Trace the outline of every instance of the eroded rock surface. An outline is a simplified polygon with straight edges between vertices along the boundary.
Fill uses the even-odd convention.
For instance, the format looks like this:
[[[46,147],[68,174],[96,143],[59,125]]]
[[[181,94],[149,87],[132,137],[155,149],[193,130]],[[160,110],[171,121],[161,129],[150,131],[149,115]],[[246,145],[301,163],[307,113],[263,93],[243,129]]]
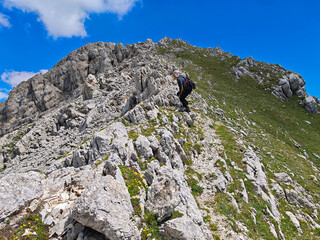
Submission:
[[[53,239],[83,240],[88,239],[184,239],[215,239],[218,235],[222,239],[251,239],[250,226],[260,224],[263,215],[263,226],[271,237],[285,239],[282,226],[285,217],[302,237],[306,223],[312,231],[320,228],[318,216],[320,208],[317,195],[304,188],[299,179],[288,171],[271,171],[260,149],[246,142],[246,138],[259,129],[254,122],[250,122],[240,111],[235,109],[236,120],[230,118],[229,113],[220,106],[213,107],[195,91],[189,96],[192,113],[181,112],[181,104],[176,94],[177,86],[172,74],[175,70],[182,72],[182,67],[168,55],[157,55],[158,48],[176,44],[173,51],[183,52],[183,41],[164,38],[156,44],[149,40],[144,43],[128,45],[105,43],[88,44],[68,55],[46,74],[40,74],[21,84],[11,92],[8,100],[0,105],[1,146],[0,153],[0,228],[16,228],[29,212],[36,212],[43,223],[49,226],[48,235]],[[278,65],[269,65],[273,72],[282,75],[272,92],[284,101],[294,95],[305,97],[304,80],[297,74],[286,71]],[[252,72],[261,65],[252,58],[240,60],[233,69],[236,80],[247,75],[257,79],[261,84],[274,78]],[[234,57],[219,48],[209,49],[206,56],[217,57],[223,62]],[[310,111],[316,112],[319,102],[314,98],[307,96],[303,101]],[[317,153],[306,153],[303,157],[310,164],[310,157],[319,158]],[[318,181],[317,166],[313,164],[314,173],[308,177]],[[284,203],[291,207],[284,213],[278,205]],[[233,139],[220,135],[231,133]],[[182,66],[192,63],[183,61]],[[241,219],[241,214],[245,214],[246,219]],[[266,155],[274,159],[271,152]],[[220,105],[218,100],[209,98]],[[245,224],[249,218],[251,225]],[[222,106],[228,104],[223,100]],[[230,151],[238,152],[232,155]]]

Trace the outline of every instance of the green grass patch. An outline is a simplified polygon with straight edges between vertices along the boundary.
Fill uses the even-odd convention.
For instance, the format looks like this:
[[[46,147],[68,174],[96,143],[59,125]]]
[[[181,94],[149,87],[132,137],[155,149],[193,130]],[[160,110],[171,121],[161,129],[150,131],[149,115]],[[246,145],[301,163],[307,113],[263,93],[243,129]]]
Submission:
[[[109,159],[110,155],[110,153],[108,153],[103,157],[103,161],[107,161]]]
[[[192,195],[196,197],[197,196],[202,194],[203,192],[203,188],[197,184],[200,183],[195,179],[191,177],[190,176],[187,180],[188,185],[191,187],[191,191]]]
[[[220,138],[226,154],[229,160],[228,161],[231,165],[231,160],[237,163],[238,166],[242,166],[242,160],[244,156],[243,151],[237,144],[235,138],[234,134],[225,126],[223,125],[217,125],[216,130],[216,132]]]
[[[20,220],[19,221],[16,225],[16,227],[13,227],[9,226],[10,221],[7,222],[7,224],[0,232],[1,239],[22,240],[45,240],[49,239],[49,226],[45,225],[41,220],[41,217],[39,213],[40,209],[40,207],[38,207],[36,211],[32,212],[28,212],[28,214]],[[28,235],[22,236],[26,231],[28,228],[30,232],[33,232],[37,234],[35,235],[32,234]]]
[[[128,133],[129,139],[130,137],[133,141],[137,141],[136,140],[140,135],[141,134],[137,134],[135,131],[135,129],[134,131],[133,129],[129,131]]]
[[[173,211],[171,215],[170,219],[180,218],[184,215],[178,211]]]
[[[140,126],[141,132],[141,134],[147,137],[151,136],[151,134],[155,132],[156,128],[156,127],[152,125],[148,127],[144,126]]]
[[[151,157],[153,158],[146,160],[142,160],[140,159],[138,163],[139,163],[140,168],[143,172],[144,171],[147,169],[148,162],[149,163],[153,161],[157,159],[155,157]]]
[[[220,156],[225,159],[224,152],[227,156],[226,163],[216,162],[216,166],[224,173],[228,170],[234,180],[228,187],[227,191],[232,191],[242,213],[238,214],[231,203],[229,197],[223,193],[218,193],[215,203],[216,209],[221,213],[226,216],[233,229],[238,232],[236,221],[240,221],[247,226],[249,236],[254,239],[274,239],[267,222],[273,223],[279,233],[277,225],[274,221],[266,212],[266,208],[271,208],[262,199],[255,194],[253,184],[249,181],[244,181],[249,197],[249,204],[245,203],[237,192],[242,190],[239,184],[240,179],[245,179],[244,173],[233,169],[231,161],[246,172],[245,166],[242,162],[244,155],[244,149],[250,146],[255,150],[266,169],[267,178],[274,178],[273,173],[278,172],[288,172],[288,167],[294,175],[292,179],[301,185],[316,202],[320,202],[320,186],[310,175],[317,175],[312,168],[310,161],[320,169],[320,161],[313,157],[313,153],[320,155],[319,145],[320,139],[320,115],[310,114],[297,102],[301,99],[295,96],[284,103],[271,94],[272,88],[283,75],[289,75],[289,71],[283,72],[277,65],[258,62],[246,67],[253,73],[264,79],[263,83],[259,84],[257,79],[246,75],[236,81],[232,68],[240,63],[240,58],[223,53],[210,56],[215,50],[194,47],[189,44],[174,40],[165,48],[158,48],[157,53],[161,55],[170,54],[175,56],[174,60],[178,63],[183,63],[184,69],[197,84],[196,92],[204,98],[207,104],[215,109],[219,108],[223,110],[224,116],[217,115],[210,111],[205,115],[221,123],[208,126],[215,130],[224,148]],[[280,225],[286,239],[297,239],[296,230],[289,219],[286,216]],[[184,147],[186,154],[190,155],[194,149],[194,145],[199,139],[191,141],[189,131],[179,125],[187,142]],[[308,228],[306,224],[300,223],[304,234],[300,239],[314,239],[317,234]],[[279,210],[284,216],[286,210],[294,212],[299,210],[280,200]],[[239,132],[244,131],[248,135],[242,138],[244,144],[239,144],[236,140],[240,138],[240,134],[235,133],[227,125]],[[251,218],[252,208],[256,209],[256,225]],[[200,130],[197,125],[189,129],[195,134]],[[308,160],[297,156],[302,155],[305,150],[309,156]],[[301,211],[310,214],[310,209],[300,208]],[[189,180],[189,184],[197,185],[195,181]],[[299,143],[302,147],[296,148],[295,142]],[[306,120],[312,124],[306,124]]]
[[[191,167],[190,166],[185,170],[185,174],[190,177],[194,176],[198,176],[196,177],[201,181],[203,177],[203,175],[197,172]]]
[[[66,157],[70,152],[69,150],[67,153],[66,151],[66,153],[62,155],[55,159],[58,160],[59,160]]]
[[[144,215],[143,222],[145,226],[142,231],[141,234],[141,239],[144,240],[152,240],[150,239],[164,240],[164,238],[160,235],[159,228],[159,224],[157,221],[157,216],[154,214],[150,212],[146,211]]]
[[[145,189],[147,196],[148,189],[146,185],[143,181],[143,179],[140,173],[136,172],[125,166],[121,165],[119,165],[122,175],[124,179],[130,195],[132,205],[135,211],[134,211],[133,215],[141,215],[142,211],[139,200],[140,194],[141,189]]]

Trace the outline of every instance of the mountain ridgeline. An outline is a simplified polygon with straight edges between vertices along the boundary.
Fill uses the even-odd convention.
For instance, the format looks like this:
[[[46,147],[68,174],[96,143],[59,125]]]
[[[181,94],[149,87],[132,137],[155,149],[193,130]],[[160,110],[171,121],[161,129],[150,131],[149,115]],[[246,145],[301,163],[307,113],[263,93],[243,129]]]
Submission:
[[[111,239],[320,239],[320,128],[319,99],[306,94],[305,82],[301,76],[278,65],[255,61],[252,57],[241,59],[218,48],[200,48],[183,41],[165,38],[156,43],[149,39],[145,42],[125,46],[113,43],[90,43],[70,53],[45,74],[39,74],[11,90],[8,99],[0,104],[0,239],[64,239],[68,240]],[[182,112],[181,104],[176,94],[178,87],[172,74],[177,71],[188,74],[198,87],[188,97],[191,113]]]

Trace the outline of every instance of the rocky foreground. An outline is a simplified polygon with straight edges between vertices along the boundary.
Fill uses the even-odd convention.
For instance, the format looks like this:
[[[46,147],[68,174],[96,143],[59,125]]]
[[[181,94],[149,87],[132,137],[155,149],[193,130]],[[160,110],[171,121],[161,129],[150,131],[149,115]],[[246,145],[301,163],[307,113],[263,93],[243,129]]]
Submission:
[[[286,239],[283,224],[285,216],[299,237],[305,234],[301,224],[307,224],[308,228],[314,230],[320,229],[318,217],[320,206],[314,196],[286,172],[275,172],[270,178],[255,146],[245,144],[246,132],[236,127],[231,120],[225,117],[224,110],[208,105],[202,96],[196,92],[192,93],[191,113],[181,112],[180,102],[176,96],[177,86],[171,75],[174,71],[182,71],[182,66],[172,59],[171,55],[157,55],[159,47],[166,48],[171,40],[165,38],[156,44],[151,41],[126,46],[110,43],[89,44],[71,53],[46,74],[40,74],[21,84],[11,92],[8,100],[0,104],[1,113],[0,168],[0,240],[23,236],[32,239],[248,239],[254,238],[244,221],[230,219],[216,210],[217,196],[223,192],[238,215],[243,211],[240,202],[249,204],[251,200],[250,194],[256,195],[264,204],[265,223],[271,238]],[[305,82],[298,74],[290,73],[279,78],[278,84],[274,86],[273,94],[285,101],[295,95],[304,97],[301,101],[309,112],[317,112],[318,100],[307,95],[304,86]],[[236,135],[235,141],[241,150],[241,163],[230,160],[226,153],[225,146],[215,130],[224,126]],[[250,71],[250,67],[258,66],[254,60],[245,59],[232,69],[236,80],[245,74],[256,76],[259,82],[264,80],[258,73]],[[279,201],[306,211],[287,209],[285,215],[279,209]],[[251,206],[249,218],[256,224],[259,212]],[[238,182],[240,200],[227,187]],[[306,161],[313,166],[315,182],[319,176],[319,169],[305,157]],[[210,53],[228,58],[228,54],[217,48]],[[233,171],[241,173],[242,179],[234,179]],[[214,114],[219,120],[214,120],[207,114]],[[274,71],[286,73],[279,66]],[[255,124],[247,120],[247,126]]]

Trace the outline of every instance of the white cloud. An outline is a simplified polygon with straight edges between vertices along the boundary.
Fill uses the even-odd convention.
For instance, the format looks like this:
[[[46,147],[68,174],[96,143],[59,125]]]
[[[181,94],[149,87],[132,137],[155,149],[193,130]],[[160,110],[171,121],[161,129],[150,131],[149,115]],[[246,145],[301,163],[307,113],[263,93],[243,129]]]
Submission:
[[[0,13],[0,28],[1,26],[9,28],[11,25],[9,21],[9,17],[5,15]]]
[[[0,100],[3,100],[8,98],[8,94],[3,92],[0,92]]]
[[[129,12],[138,0],[4,0],[5,6],[10,8],[13,7],[20,9],[26,12],[34,12],[39,15],[39,19],[45,26],[50,35],[55,38],[60,37],[66,37],[79,36],[83,37],[87,36],[84,24],[85,20],[88,18],[90,13],[112,13],[117,14],[120,18],[124,15]]]
[[[38,73],[32,72],[24,72],[26,71],[19,72],[15,71],[11,71],[9,72],[4,72],[1,76],[1,80],[6,83],[12,86],[12,87],[16,87],[17,85],[23,81],[26,81]],[[43,74],[47,72],[47,70],[40,70],[40,74],[41,72]]]

